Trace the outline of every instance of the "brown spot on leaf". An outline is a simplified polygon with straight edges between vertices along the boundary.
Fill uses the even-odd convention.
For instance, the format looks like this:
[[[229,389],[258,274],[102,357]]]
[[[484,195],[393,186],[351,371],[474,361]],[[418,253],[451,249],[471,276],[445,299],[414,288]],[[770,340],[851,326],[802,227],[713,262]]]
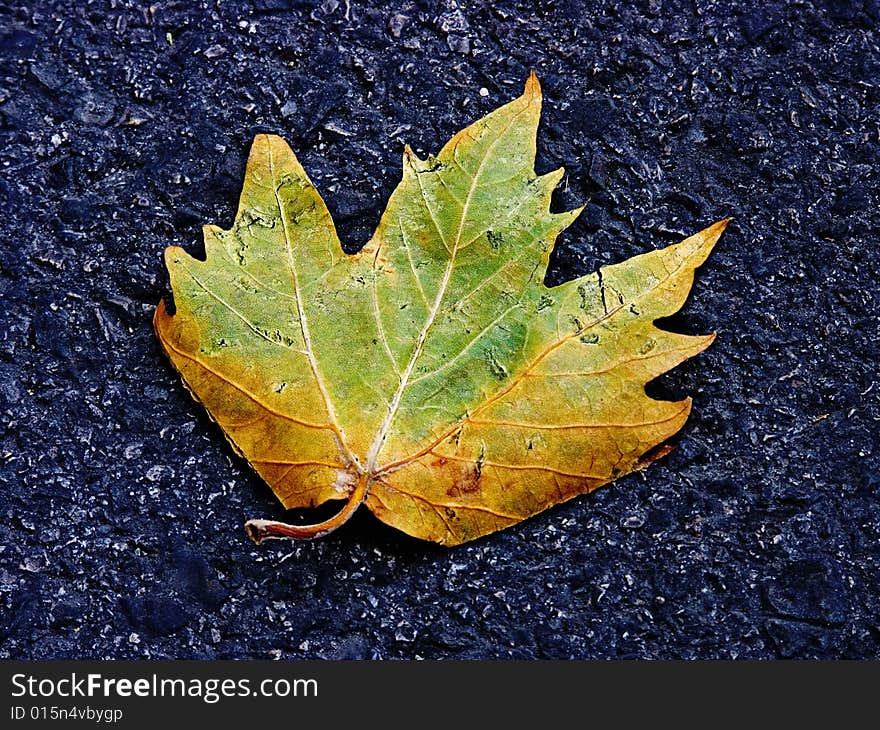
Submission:
[[[452,485],[447,490],[447,494],[451,497],[460,497],[466,495],[478,494],[481,490],[480,480],[482,475],[481,463],[479,461],[473,464],[456,464],[455,467],[457,473]]]

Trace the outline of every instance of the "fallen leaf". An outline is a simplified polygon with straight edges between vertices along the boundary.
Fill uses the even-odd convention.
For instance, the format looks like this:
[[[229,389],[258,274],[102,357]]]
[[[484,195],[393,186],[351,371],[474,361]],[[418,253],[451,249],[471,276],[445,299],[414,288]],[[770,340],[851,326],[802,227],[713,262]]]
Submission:
[[[682,427],[692,406],[689,398],[675,403],[648,398],[644,384],[710,345],[714,335],[688,336],[659,329],[652,323],[681,309],[692,284],[695,269],[704,261],[726,225],[724,220],[681,242],[552,288],[543,282],[554,240],[581,212],[549,213],[551,196],[564,171],[534,174],[535,142],[541,104],[540,86],[532,73],[521,96],[455,135],[437,156],[422,160],[405,148],[402,177],[370,242],[354,256],[343,253],[327,208],[288,145],[277,135],[257,135],[250,153],[238,213],[230,231],[206,225],[204,262],[173,246],[165,252],[177,312],[172,316],[160,302],[154,325],[163,348],[195,398],[204,405],[235,448],[267,482],[287,509],[345,499],[339,514],[317,525],[299,526],[252,519],[246,527],[254,541],[275,537],[313,538],[337,528],[363,503],[381,520],[415,537],[452,546],[499,530],[643,466],[663,451],[654,450]]]

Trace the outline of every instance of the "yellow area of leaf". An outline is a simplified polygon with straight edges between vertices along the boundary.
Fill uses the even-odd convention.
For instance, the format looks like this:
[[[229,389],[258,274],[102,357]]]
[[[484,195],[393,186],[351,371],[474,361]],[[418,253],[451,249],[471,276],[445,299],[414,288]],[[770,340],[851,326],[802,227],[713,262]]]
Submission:
[[[238,213],[230,231],[205,226],[206,261],[199,261],[175,246],[165,252],[177,311],[172,315],[160,303],[154,322],[162,346],[189,389],[287,508],[314,506],[333,499],[347,500],[338,515],[318,525],[298,526],[260,519],[248,523],[251,537],[313,538],[341,526],[362,503],[384,522],[422,539],[452,546],[491,533],[644,466],[686,421],[692,403],[657,401],[645,395],[644,384],[710,345],[713,336],[692,337],[661,330],[653,322],[679,310],[691,289],[695,269],[703,263],[726,225],[724,220],[675,245],[639,256],[551,289],[542,283],[556,237],[581,212],[550,213],[550,198],[563,173],[534,174],[535,140],[542,99],[536,77],[530,76],[523,95],[456,134],[436,156],[421,161],[406,147],[403,175],[370,242],[354,257],[343,254],[327,208],[287,144],[275,135],[258,135],[251,151]]]

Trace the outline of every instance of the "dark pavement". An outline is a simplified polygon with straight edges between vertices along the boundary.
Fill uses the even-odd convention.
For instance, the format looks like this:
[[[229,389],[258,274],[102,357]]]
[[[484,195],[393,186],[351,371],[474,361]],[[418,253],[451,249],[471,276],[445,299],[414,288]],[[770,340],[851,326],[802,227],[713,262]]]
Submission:
[[[0,3],[0,465],[0,658],[365,658],[878,657],[880,651],[880,524],[878,336],[880,68],[878,0],[731,4],[720,2],[359,2],[276,0],[233,2],[70,2]],[[252,545],[242,529],[246,518],[285,516],[267,487],[237,458],[162,356],[150,324],[153,307],[169,289],[160,253],[170,243],[198,252],[201,223],[231,224],[250,141],[261,130],[284,135],[324,196],[349,251],[365,243],[399,175],[404,142],[423,154],[436,150],[459,128],[519,94],[530,67],[536,68],[546,94],[537,170],[568,169],[555,201],[558,210],[590,203],[578,222],[559,239],[550,281],[556,283],[674,241],[728,215],[736,218],[698,277],[693,296],[668,327],[691,333],[719,332],[712,348],[651,384],[657,397],[694,396],[694,412],[674,453],[653,467],[488,538],[451,550],[417,542],[382,525],[365,512],[332,536],[314,543]]]

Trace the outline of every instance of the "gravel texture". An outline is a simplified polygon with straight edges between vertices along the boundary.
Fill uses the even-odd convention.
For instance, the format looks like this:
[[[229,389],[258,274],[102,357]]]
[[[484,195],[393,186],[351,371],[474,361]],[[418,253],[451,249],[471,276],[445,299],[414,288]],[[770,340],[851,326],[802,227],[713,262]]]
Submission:
[[[880,478],[878,474],[878,199],[880,68],[878,0],[743,4],[718,2],[430,1],[382,3],[289,0],[155,2],[73,0],[0,4],[0,198],[2,209],[0,371],[0,658],[385,658],[880,657]],[[545,93],[538,171],[567,167],[556,201],[559,210],[589,201],[585,214],[559,240],[550,279],[556,283],[683,237],[726,215],[736,219],[697,277],[693,297],[668,326],[691,333],[719,331],[713,348],[651,384],[655,396],[693,395],[696,406],[673,454],[647,470],[483,540],[450,550],[414,541],[363,513],[330,538],[307,544],[250,544],[242,528],[245,518],[284,516],[268,489],[232,451],[162,357],[151,327],[152,308],[169,289],[160,253],[170,243],[198,252],[201,223],[231,224],[250,140],[260,130],[284,135],[327,200],[348,251],[364,244],[400,174],[402,144],[430,153],[462,126],[519,94],[530,66],[537,68]]]

